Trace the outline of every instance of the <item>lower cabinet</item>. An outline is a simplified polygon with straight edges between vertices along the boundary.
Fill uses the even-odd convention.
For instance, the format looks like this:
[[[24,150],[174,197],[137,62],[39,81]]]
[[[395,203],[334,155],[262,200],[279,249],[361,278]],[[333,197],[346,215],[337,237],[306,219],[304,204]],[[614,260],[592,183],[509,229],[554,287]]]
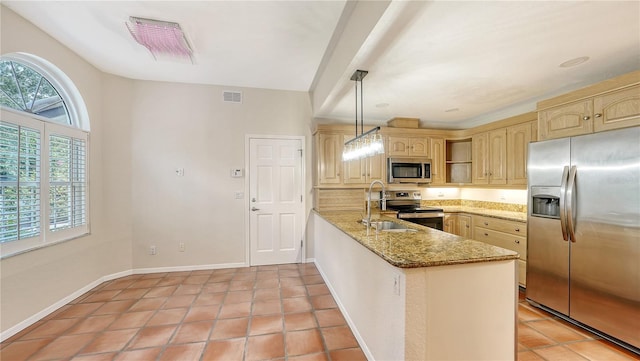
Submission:
[[[472,219],[470,215],[455,213],[449,213],[445,214],[443,228],[444,232],[450,233],[466,238],[471,238],[472,234],[472,227],[471,225]]]
[[[526,266],[527,252],[526,223],[495,218],[482,216],[473,216],[473,239],[517,252],[520,254],[519,265],[519,282],[522,286],[526,286]]]

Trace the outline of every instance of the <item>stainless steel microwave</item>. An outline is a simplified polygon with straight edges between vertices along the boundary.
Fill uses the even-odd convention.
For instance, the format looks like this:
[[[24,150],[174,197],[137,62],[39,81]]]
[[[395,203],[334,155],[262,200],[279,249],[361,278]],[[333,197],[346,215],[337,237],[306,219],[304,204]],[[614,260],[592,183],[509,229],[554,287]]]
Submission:
[[[387,183],[431,183],[431,160],[422,158],[388,158],[387,170],[388,176]]]

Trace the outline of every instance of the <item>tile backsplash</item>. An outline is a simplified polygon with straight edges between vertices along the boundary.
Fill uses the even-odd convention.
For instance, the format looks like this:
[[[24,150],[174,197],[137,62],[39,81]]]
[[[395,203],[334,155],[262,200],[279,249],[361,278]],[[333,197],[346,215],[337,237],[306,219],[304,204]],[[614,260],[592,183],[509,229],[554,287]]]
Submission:
[[[527,202],[527,190],[500,189],[460,188],[421,188],[422,204],[426,206],[433,206],[437,205],[444,206],[461,206],[483,208],[508,211],[521,212],[526,212]]]

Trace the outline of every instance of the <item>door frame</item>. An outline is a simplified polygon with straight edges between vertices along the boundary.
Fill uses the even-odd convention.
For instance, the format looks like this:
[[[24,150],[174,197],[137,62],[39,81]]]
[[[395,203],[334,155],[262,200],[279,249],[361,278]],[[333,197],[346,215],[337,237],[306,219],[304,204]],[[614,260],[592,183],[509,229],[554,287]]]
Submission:
[[[250,256],[251,252],[250,227],[250,184],[249,180],[250,158],[250,143],[252,139],[270,139],[293,140],[299,140],[301,145],[302,152],[301,161],[301,167],[302,177],[300,187],[300,193],[302,197],[301,207],[303,207],[303,222],[306,220],[306,203],[307,199],[305,191],[306,179],[306,150],[305,146],[306,140],[306,136],[274,135],[269,135],[247,134],[245,137],[245,156],[244,167],[245,171],[244,182],[244,221],[245,227],[244,231],[245,245],[245,266],[251,267],[251,260]],[[301,258],[300,263],[306,263],[306,224],[303,223],[301,239],[302,237]]]

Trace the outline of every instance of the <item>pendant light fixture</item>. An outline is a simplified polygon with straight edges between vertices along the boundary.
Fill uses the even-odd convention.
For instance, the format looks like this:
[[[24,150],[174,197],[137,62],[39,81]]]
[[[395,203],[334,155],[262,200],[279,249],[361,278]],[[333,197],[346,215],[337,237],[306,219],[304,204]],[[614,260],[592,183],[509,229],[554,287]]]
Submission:
[[[378,126],[364,133],[363,126],[363,92],[362,81],[369,71],[356,70],[350,79],[355,81],[355,137],[344,144],[342,157],[344,161],[348,161],[361,159],[384,153],[384,143],[382,137],[378,132],[381,128]],[[360,133],[358,136],[358,83],[360,86]]]

